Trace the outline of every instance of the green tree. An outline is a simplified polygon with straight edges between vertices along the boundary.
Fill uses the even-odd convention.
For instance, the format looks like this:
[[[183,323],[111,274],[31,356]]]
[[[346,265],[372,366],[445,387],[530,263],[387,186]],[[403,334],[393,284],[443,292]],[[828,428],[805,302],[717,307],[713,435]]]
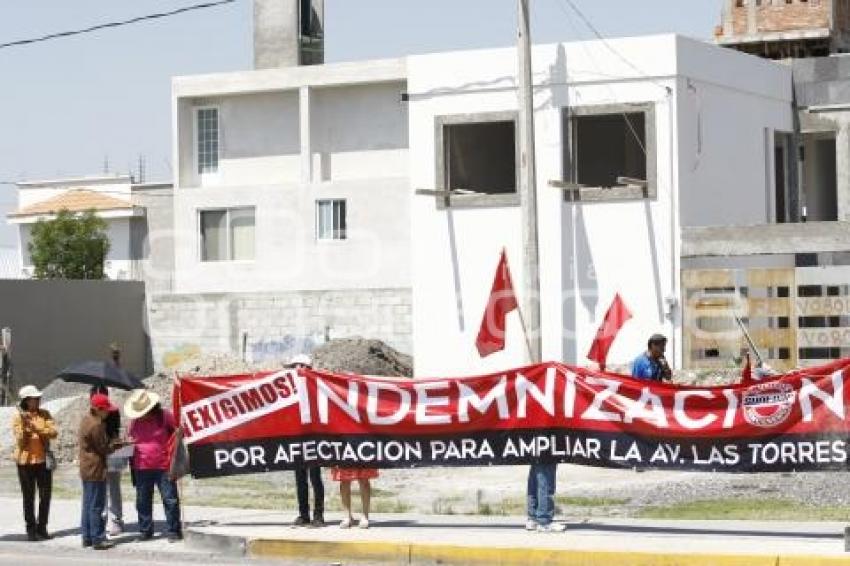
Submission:
[[[110,247],[106,222],[95,215],[93,209],[79,215],[66,210],[60,210],[54,220],[40,220],[32,227],[31,238],[28,248],[35,270],[34,277],[38,279],[104,279],[104,261]]]

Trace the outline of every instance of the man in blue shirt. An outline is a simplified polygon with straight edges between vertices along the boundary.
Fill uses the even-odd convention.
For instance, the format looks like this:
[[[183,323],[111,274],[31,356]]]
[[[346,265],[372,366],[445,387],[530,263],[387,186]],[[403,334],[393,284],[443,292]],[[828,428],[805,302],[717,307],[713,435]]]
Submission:
[[[670,368],[664,356],[667,340],[662,334],[654,334],[649,338],[647,351],[638,356],[634,361],[632,367],[632,376],[636,378],[656,381],[671,380],[672,376]]]

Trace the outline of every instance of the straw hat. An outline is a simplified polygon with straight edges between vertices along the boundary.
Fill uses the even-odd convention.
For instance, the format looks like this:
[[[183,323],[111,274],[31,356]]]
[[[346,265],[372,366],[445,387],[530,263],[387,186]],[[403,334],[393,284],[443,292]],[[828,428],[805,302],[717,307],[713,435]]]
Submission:
[[[38,388],[32,385],[26,385],[19,390],[19,398],[23,400],[29,398],[39,398],[42,396],[42,392],[38,390]]]
[[[312,367],[312,360],[308,355],[304,354],[298,354],[291,358],[288,367],[294,367],[297,365],[303,365],[307,367]]]
[[[160,401],[159,395],[154,392],[143,389],[135,389],[131,394],[124,404],[124,411],[126,416],[131,419],[141,418],[153,409]]]

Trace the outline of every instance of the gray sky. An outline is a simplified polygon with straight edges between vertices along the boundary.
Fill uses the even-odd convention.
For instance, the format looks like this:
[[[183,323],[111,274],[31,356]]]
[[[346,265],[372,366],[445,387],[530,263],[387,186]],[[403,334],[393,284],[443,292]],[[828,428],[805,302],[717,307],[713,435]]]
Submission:
[[[139,153],[146,157],[149,180],[170,180],[170,76],[247,69],[251,66],[251,0],[239,0],[234,4],[141,24],[28,46],[0,49],[0,182],[101,173],[107,155],[111,172],[135,169]],[[366,59],[456,49],[511,45],[515,36],[516,0],[326,0],[326,58],[330,61]],[[200,0],[0,0],[0,43],[192,5]],[[672,32],[708,39],[719,20],[721,0],[573,0],[606,37]],[[533,13],[533,38],[536,43],[589,38],[590,33],[561,0],[531,0]],[[0,206],[14,199],[14,188],[0,185]]]

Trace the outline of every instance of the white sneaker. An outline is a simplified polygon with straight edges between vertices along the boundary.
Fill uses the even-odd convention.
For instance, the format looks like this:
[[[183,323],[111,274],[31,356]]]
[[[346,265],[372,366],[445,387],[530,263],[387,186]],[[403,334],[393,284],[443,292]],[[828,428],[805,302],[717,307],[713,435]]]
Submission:
[[[348,518],[343,519],[339,525],[339,528],[343,529],[347,529],[351,527],[352,525],[352,520],[349,516]]]
[[[363,517],[359,520],[358,527],[358,528],[363,529],[368,529],[369,527],[369,519],[365,517]]]
[[[530,531],[536,531],[538,527],[538,523],[534,520],[532,519],[528,519],[525,524],[525,530]]]
[[[549,532],[553,533],[556,532],[563,532],[567,530],[567,525],[563,523],[559,522],[552,522],[545,525],[537,525],[537,532]]]
[[[108,529],[108,535],[113,537],[122,535],[124,531],[122,523],[118,522],[111,522]]]

